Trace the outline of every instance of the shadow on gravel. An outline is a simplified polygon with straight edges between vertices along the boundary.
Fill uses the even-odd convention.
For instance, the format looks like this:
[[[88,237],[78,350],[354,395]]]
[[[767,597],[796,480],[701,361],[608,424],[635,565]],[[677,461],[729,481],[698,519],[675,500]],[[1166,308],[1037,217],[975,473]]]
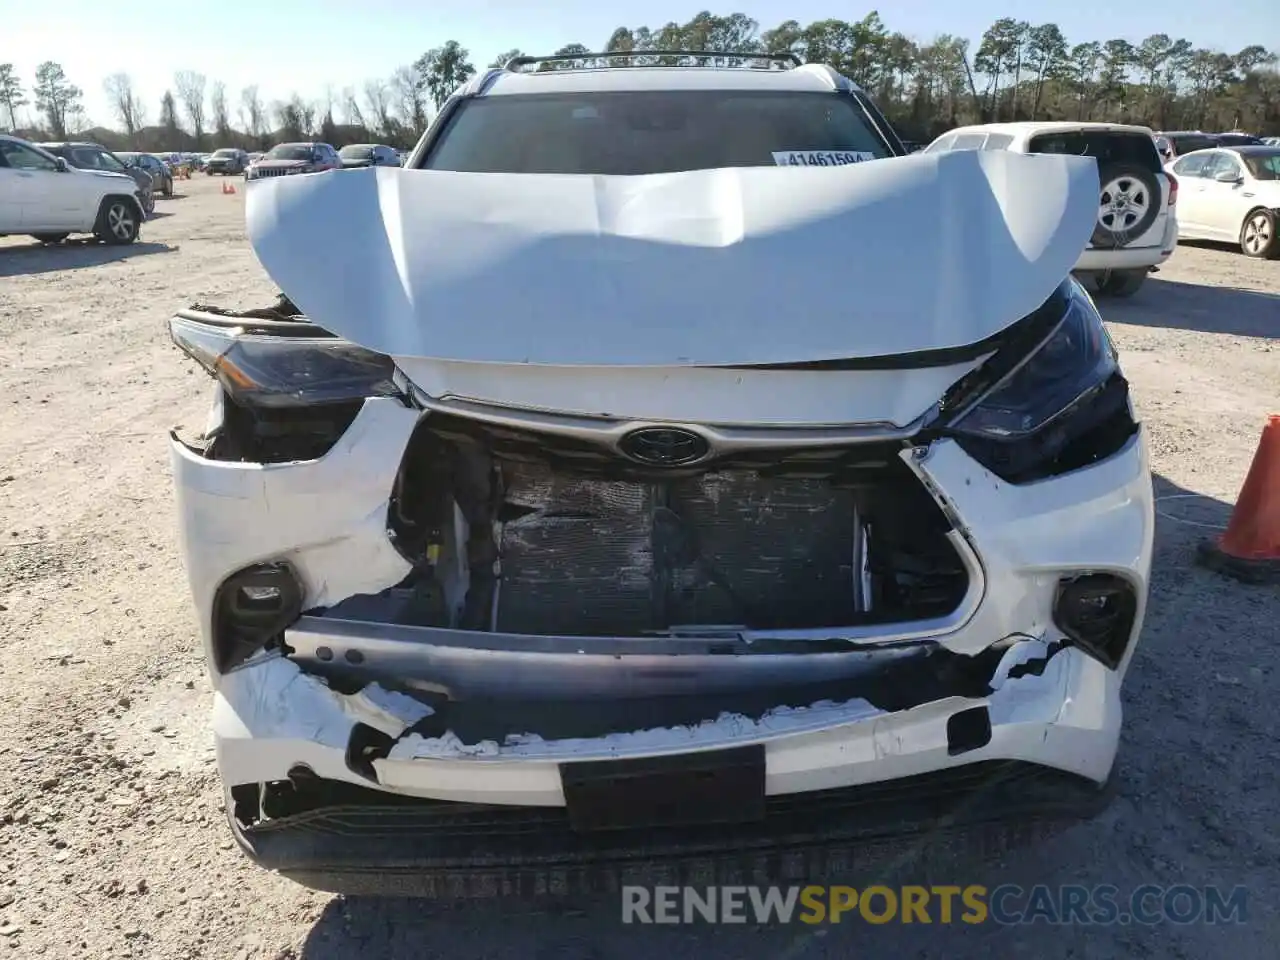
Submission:
[[[1270,338],[1280,337],[1280,295],[1236,288],[1201,285],[1157,278],[1151,278],[1132,299],[1100,298],[1098,305],[1105,319],[1111,322],[1243,336]]]
[[[26,246],[9,246],[0,251],[0,278],[40,274],[88,267],[150,255],[176,252],[178,247],[162,243],[138,242],[125,246],[108,246],[91,239],[71,239],[59,244],[48,245],[34,242]]]
[[[455,902],[335,896],[307,935],[297,960],[377,960],[412,956],[536,960],[818,960],[840,960],[859,955],[987,960],[993,957],[1172,957],[1233,956],[1236,960],[1272,959],[1280,928],[1263,907],[1273,888],[1276,841],[1269,840],[1274,749],[1269,717],[1256,706],[1275,699],[1258,658],[1255,645],[1274,632],[1276,591],[1237,584],[1193,565],[1195,543],[1226,526],[1232,506],[1156,477],[1156,539],[1150,608],[1125,691],[1125,719],[1117,799],[1096,818],[1037,843],[978,862],[929,864],[907,883],[1017,887],[1007,904],[1023,910],[1034,887],[1115,885],[1121,910],[1143,885],[1246,886],[1251,897],[1247,923],[1220,925],[1165,922],[1139,928],[1125,923],[965,923],[959,900],[951,923],[942,924],[935,899],[931,924],[869,923],[855,910],[837,923],[624,925],[620,895],[548,904],[503,898]]]

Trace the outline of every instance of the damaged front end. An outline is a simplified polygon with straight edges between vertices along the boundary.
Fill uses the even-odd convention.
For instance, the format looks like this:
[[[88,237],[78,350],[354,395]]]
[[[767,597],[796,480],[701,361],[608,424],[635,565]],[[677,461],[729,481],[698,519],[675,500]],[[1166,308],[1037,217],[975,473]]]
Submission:
[[[495,875],[576,864],[631,863],[680,848],[736,853],[864,839],[945,821],[1023,822],[1094,810],[1110,777],[1120,732],[1120,687],[1143,619],[1153,531],[1150,469],[1114,349],[1086,292],[1065,276],[1093,224],[1097,171],[1084,160],[974,152],[862,164],[825,176],[740,168],[639,177],[511,177],[423,171],[276,179],[249,192],[249,233],[263,266],[290,296],[264,311],[189,310],[171,320],[173,340],[217,379],[215,407],[203,437],[171,447],[185,556],[215,688],[214,728],[236,836],[257,859],[317,885],[340,888],[375,873],[444,875],[478,863]],[[913,209],[949,213],[913,266],[937,284],[896,284],[898,249],[889,236]],[[301,243],[339,215],[360,243],[326,247],[326,265],[296,257]]]
[[[413,873],[461,853],[459,837],[429,839],[459,816],[482,817],[492,831],[471,853],[491,857],[532,823],[570,848],[606,829],[618,857],[635,854],[625,831],[657,826],[719,830],[726,850],[746,844],[742,831],[808,815],[878,824],[865,803],[901,809],[911,794],[937,817],[965,810],[983,819],[1029,809],[1018,802],[973,806],[974,793],[1035,781],[1036,808],[1056,815],[1090,809],[1109,777],[1120,725],[1119,684],[1141,624],[1151,537],[1149,472],[1122,378],[1085,294],[1069,281],[1040,309],[962,368],[942,401],[913,423],[775,428],[636,420],[508,408],[427,394],[387,359],[328,334],[284,304],[247,314],[186,310],[170,323],[175,341],[219,380],[214,412],[200,440],[173,440],[173,460],[187,564],[217,691],[214,725],[238,837],[261,860],[323,886],[297,839],[318,826],[342,836],[338,871],[393,857],[406,823],[418,834]],[[784,370],[739,373],[756,389],[784,384]]]

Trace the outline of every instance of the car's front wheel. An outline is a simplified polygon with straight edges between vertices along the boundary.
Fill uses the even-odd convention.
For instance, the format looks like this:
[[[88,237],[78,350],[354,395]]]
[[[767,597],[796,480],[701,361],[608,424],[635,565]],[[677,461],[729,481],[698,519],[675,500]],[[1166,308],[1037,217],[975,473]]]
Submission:
[[[111,245],[125,245],[135,243],[140,231],[140,212],[135,204],[123,198],[110,197],[103,200],[93,234],[102,242]]]
[[[1246,256],[1261,259],[1280,259],[1280,239],[1276,213],[1270,210],[1261,209],[1250,212],[1242,227],[1240,237],[1240,246]]]

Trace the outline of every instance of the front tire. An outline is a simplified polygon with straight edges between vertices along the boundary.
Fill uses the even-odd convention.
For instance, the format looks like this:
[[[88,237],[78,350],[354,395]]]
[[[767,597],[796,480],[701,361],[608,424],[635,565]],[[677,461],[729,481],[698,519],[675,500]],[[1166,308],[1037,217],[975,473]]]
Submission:
[[[1250,212],[1241,228],[1240,245],[1243,253],[1249,257],[1259,259],[1280,259],[1280,235],[1276,213],[1270,210],[1260,209]]]
[[[108,197],[102,202],[94,231],[95,236],[102,242],[109,245],[129,245],[136,241],[140,232],[140,212],[135,204],[123,198],[117,197]]]

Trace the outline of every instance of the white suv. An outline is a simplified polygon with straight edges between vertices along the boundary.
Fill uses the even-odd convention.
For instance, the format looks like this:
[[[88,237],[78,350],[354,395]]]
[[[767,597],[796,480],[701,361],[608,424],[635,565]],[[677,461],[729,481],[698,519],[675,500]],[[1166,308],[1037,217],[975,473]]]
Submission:
[[[1081,157],[976,153],[909,156],[863,91],[828,66],[719,56],[740,66],[594,66],[549,71],[527,58],[475,78],[446,103],[405,168],[269,178],[246,192],[248,238],[284,297],[269,310],[190,309],[169,321],[174,342],[216,379],[214,411],[203,436],[172,440],[172,460],[185,559],[214,690],[213,727],[233,832],[249,856],[296,879],[328,889],[439,892],[588,882],[650,859],[724,858],[751,875],[793,850],[818,858],[868,839],[980,820],[983,833],[1091,813],[1106,801],[1121,726],[1121,685],[1141,628],[1152,549],[1153,501],[1145,444],[1115,352],[1091,298],[1068,273],[1095,226],[1096,164]]]
[[[1168,260],[1176,247],[1178,232],[1176,216],[1177,180],[1164,172],[1152,131],[1147,127],[1105,123],[1051,122],[1019,122],[966,126],[944,133],[926,148],[926,153],[962,150],[1005,150],[1026,153],[1047,153],[1091,156],[1097,160],[1100,185],[1096,226],[1089,244],[1076,263],[1075,272],[1088,283],[1094,293],[1126,297],[1135,294],[1152,268]]]
[[[11,136],[0,135],[0,234],[28,234],[43,242],[59,242],[72,233],[91,233],[106,244],[131,244],[137,239],[144,219],[144,205],[134,180],[129,175],[79,170],[31,143]]]

